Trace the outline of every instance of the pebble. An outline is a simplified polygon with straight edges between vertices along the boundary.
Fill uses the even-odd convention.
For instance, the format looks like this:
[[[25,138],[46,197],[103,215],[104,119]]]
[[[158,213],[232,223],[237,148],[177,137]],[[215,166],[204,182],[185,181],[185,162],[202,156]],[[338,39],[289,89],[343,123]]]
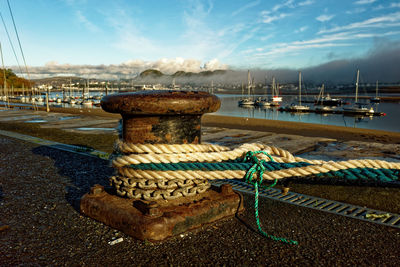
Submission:
[[[123,242],[124,239],[121,237],[120,238],[112,240],[108,242],[109,245],[113,245]]]

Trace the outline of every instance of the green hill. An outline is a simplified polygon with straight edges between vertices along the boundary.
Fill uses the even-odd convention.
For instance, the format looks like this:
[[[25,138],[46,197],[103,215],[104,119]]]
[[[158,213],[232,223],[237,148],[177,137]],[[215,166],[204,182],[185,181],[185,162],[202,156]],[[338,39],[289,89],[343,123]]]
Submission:
[[[147,70],[146,70],[140,73],[140,77],[143,78],[148,77],[155,78],[160,77],[165,75],[161,72],[157,70],[153,69],[149,69]]]

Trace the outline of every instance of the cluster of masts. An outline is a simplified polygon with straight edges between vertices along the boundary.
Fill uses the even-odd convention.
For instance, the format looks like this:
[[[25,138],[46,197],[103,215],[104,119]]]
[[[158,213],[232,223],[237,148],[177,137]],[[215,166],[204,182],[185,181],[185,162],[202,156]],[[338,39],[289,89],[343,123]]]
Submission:
[[[257,106],[261,107],[274,106],[279,106],[282,101],[282,97],[280,96],[279,95],[279,85],[275,83],[275,78],[274,76],[272,80],[271,93],[271,97],[269,100],[267,97],[267,93],[266,91],[265,93],[265,97],[259,97],[255,99],[251,97],[252,93],[254,96],[254,89],[255,87],[254,78],[251,78],[250,70],[249,72],[248,70],[247,85],[247,93],[248,93],[247,97],[244,97],[244,92],[243,83],[242,86],[242,97],[238,102],[239,106]],[[267,92],[267,85],[267,83],[265,86]]]
[[[344,107],[341,111],[333,110],[333,107],[341,106],[344,102],[339,98],[333,98],[328,94],[324,97],[324,85],[322,85],[319,96],[314,103],[316,107],[315,109],[311,110],[309,105],[304,105],[302,102],[302,73],[299,71],[298,97],[298,101],[296,102],[281,108],[278,110],[292,112],[307,112],[330,113],[337,113],[363,115],[380,115],[381,113],[374,111],[373,106],[367,107],[367,103],[362,103],[358,102],[358,91],[360,71],[357,69],[357,76],[355,98],[354,104],[352,106]],[[255,106],[262,107],[279,106],[282,101],[282,97],[279,94],[278,85],[276,85],[275,78],[272,79],[271,94],[271,98],[267,98],[267,91],[264,97],[254,97],[254,81],[251,77],[250,71],[248,71],[247,93],[249,94],[244,98],[243,85],[242,86],[242,97],[238,102],[239,106],[244,107],[248,107]],[[380,99],[378,96],[378,81],[376,84],[376,96],[370,99],[370,103],[379,103]],[[265,88],[268,88],[266,84]]]
[[[103,93],[97,96],[90,96],[89,87],[89,81],[86,88],[86,84],[81,93],[79,92],[80,90],[71,86],[63,88],[62,95],[57,94],[54,96],[50,96],[50,91],[53,87],[48,85],[45,89],[45,96],[38,94],[25,95],[24,93],[19,96],[9,96],[5,93],[4,95],[0,97],[0,100],[7,102],[14,101],[36,105],[41,105],[45,104],[52,103],[60,104],[81,105],[89,107],[99,105],[102,97]],[[106,86],[105,94],[108,95],[108,89]],[[33,89],[32,92],[36,92]]]

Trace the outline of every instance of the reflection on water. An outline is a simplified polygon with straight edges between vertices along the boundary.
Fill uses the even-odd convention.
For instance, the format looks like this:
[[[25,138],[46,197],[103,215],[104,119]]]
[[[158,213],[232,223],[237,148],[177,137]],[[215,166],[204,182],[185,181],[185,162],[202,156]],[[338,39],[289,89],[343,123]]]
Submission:
[[[386,113],[388,115],[381,117],[354,117],[341,114],[304,113],[292,113],[278,111],[279,107],[256,107],[252,106],[246,107],[238,107],[238,102],[241,97],[240,95],[223,95],[219,94],[218,96],[221,100],[221,109],[215,113],[221,115],[241,117],[246,117],[273,120],[289,121],[311,123],[333,125],[360,128],[383,130],[389,131],[400,132],[400,116],[398,116],[400,109],[400,103],[382,103],[373,105],[375,111]],[[81,109],[84,108],[101,108],[95,106],[87,107],[82,105],[63,103],[56,103],[54,102],[49,105],[59,107],[68,107]],[[297,102],[297,96],[283,96],[283,101],[281,106],[286,106]],[[100,96],[99,92],[91,92],[89,96],[93,97]],[[313,104],[303,101],[304,104],[308,105],[312,108],[314,108]],[[0,105],[5,105],[6,103],[0,101]],[[65,119],[71,119],[75,117],[65,117]]]
[[[70,117],[72,116],[68,116],[66,117],[61,117],[58,119],[62,121],[67,120],[80,118],[76,116]]]
[[[48,122],[46,120],[38,119],[34,120],[30,120],[24,122],[26,123],[41,123]]]
[[[114,131],[117,129],[113,128],[104,128],[98,127],[100,128],[84,127],[79,127],[81,128],[76,128],[76,130],[87,131],[94,131],[98,130],[105,131]]]
[[[386,103],[374,104],[373,107],[375,111],[386,113],[388,115],[382,117],[376,116],[372,117],[364,116],[351,116],[340,114],[305,113],[292,113],[279,111],[277,107],[265,107],[261,108],[252,106],[248,107],[238,107],[238,100],[242,97],[239,95],[218,95],[221,100],[221,108],[215,114],[240,117],[245,117],[275,120],[289,121],[322,124],[361,128],[383,130],[398,132],[400,132],[400,116],[397,116],[400,110],[400,104],[396,103]],[[281,106],[285,106],[297,101],[296,96],[284,96],[283,101]],[[314,105],[311,103],[305,103],[313,109]]]

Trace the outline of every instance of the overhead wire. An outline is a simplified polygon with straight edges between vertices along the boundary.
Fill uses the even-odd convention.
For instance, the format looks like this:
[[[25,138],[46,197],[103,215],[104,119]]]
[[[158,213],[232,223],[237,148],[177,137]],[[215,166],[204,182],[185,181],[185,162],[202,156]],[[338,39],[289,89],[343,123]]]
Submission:
[[[7,0],[7,2],[12,20],[14,28],[15,33],[17,38],[20,50],[24,63],[25,69],[28,77],[29,85],[31,85],[31,83],[30,75],[26,62],[24,54],[20,40],[16,25],[9,0]],[[35,102],[32,102],[33,105],[35,110],[37,109]],[[34,94],[32,85],[31,87],[31,91],[33,97]]]
[[[22,74],[23,72],[21,68],[21,66],[18,59],[16,52],[9,33],[3,17],[1,12],[0,11],[0,16],[5,30],[11,47],[17,63],[20,73]]]

